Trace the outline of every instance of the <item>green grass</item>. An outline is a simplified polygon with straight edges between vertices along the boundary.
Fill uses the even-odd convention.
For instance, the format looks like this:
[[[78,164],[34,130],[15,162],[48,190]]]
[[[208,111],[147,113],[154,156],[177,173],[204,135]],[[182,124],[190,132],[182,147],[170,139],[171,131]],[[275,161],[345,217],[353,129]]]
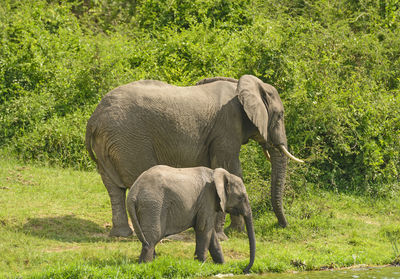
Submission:
[[[192,260],[195,246],[193,231],[186,232],[184,241],[165,241],[157,246],[158,258],[151,264],[137,264],[141,245],[135,236],[128,238],[108,238],[111,227],[111,210],[107,193],[97,173],[50,167],[22,164],[2,154],[0,165],[0,277],[13,278],[21,276],[29,278],[145,278],[209,276],[220,273],[230,273],[239,274],[248,261],[248,242],[245,234],[231,233],[229,240],[222,243],[226,264],[217,266],[209,260],[203,264]],[[320,190],[310,190],[294,198],[286,197],[285,206],[290,226],[285,229],[279,228],[272,212],[257,213],[255,221],[257,240],[256,260],[252,269],[253,273],[284,272],[295,270],[316,270],[331,267],[343,267],[362,264],[371,265],[380,265],[392,263],[398,255],[400,228],[400,198],[375,199]]]

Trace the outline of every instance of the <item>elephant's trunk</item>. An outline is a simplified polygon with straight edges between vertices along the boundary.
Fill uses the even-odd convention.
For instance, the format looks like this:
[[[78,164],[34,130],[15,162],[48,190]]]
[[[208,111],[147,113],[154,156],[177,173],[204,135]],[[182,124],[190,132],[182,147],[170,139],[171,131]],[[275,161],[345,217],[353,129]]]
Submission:
[[[256,249],[255,238],[254,228],[253,226],[251,209],[250,208],[250,213],[244,216],[245,223],[249,241],[250,253],[250,260],[248,265],[243,271],[244,273],[248,273],[252,266],[254,262]]]
[[[287,161],[287,157],[279,152],[280,151],[273,147],[268,149],[271,159],[271,163],[272,167],[271,174],[271,198],[272,206],[279,223],[281,227],[286,227],[288,223],[285,217],[283,207],[283,196],[285,184],[286,169]]]

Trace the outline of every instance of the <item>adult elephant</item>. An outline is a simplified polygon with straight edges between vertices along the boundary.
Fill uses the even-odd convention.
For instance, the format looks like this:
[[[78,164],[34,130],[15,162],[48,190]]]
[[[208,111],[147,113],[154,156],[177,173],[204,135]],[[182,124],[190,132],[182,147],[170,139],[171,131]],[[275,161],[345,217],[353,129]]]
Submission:
[[[109,236],[127,236],[133,234],[128,222],[125,201],[126,192],[142,172],[153,166],[162,164],[174,167],[185,167],[206,166],[214,169],[220,167],[241,178],[242,174],[239,158],[240,146],[247,143],[250,138],[259,142],[272,164],[271,193],[273,209],[281,226],[286,228],[287,224],[283,209],[282,198],[284,190],[287,156],[297,160],[287,150],[287,142],[284,123],[284,109],[277,90],[272,86],[251,75],[244,75],[238,80],[227,78],[211,78],[200,81],[195,86],[181,87],[170,85],[160,81],[146,80],[133,82],[116,88],[104,96],[87,123],[86,138],[86,147],[91,158],[96,162],[98,170],[107,189],[111,200],[113,226]],[[231,215],[231,227],[240,230],[245,226],[242,219]],[[216,227],[219,238],[226,238],[223,232],[224,216],[221,216]]]

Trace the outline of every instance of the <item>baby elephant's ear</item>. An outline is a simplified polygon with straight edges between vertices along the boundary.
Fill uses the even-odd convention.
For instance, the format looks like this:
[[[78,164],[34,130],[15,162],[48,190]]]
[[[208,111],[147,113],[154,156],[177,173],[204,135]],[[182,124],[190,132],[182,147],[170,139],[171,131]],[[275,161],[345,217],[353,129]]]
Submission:
[[[226,193],[225,186],[227,182],[227,175],[229,174],[226,170],[221,168],[217,168],[214,172],[214,184],[215,182],[216,191],[220,201],[219,204],[220,210],[225,213],[226,205]]]

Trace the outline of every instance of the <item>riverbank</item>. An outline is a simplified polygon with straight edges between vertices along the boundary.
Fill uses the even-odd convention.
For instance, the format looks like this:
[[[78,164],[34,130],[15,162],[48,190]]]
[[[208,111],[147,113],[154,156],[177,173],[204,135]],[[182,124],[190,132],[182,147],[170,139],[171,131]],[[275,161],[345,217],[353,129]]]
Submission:
[[[102,278],[106,277],[121,278],[147,278],[151,275],[155,278],[203,277],[223,273],[239,274],[248,262],[248,242],[245,234],[229,233],[230,239],[222,243],[226,264],[217,266],[209,260],[203,264],[193,261],[194,245],[194,236],[192,231],[185,232],[181,240],[165,240],[157,246],[158,258],[152,263],[139,265],[137,261],[141,246],[135,235],[128,238],[108,238],[111,227],[111,210],[108,196],[98,173],[23,164],[4,156],[0,159],[0,277],[49,278]],[[273,213],[256,211],[254,220],[257,240],[256,260],[251,273],[285,272],[347,267],[355,265],[383,265],[392,263],[399,254],[400,238],[400,198],[374,198],[310,188],[299,196],[285,196],[285,208],[290,226],[284,229],[280,228]]]
[[[251,276],[245,275],[241,276],[239,275],[234,277],[234,279],[302,279],[334,279],[339,278],[343,279],[364,278],[387,279],[387,278],[396,279],[400,278],[400,266],[384,265],[386,266],[374,266],[364,267],[366,266],[335,269],[319,271],[306,271],[286,273],[264,274]],[[218,275],[212,278],[224,278],[226,275]]]

